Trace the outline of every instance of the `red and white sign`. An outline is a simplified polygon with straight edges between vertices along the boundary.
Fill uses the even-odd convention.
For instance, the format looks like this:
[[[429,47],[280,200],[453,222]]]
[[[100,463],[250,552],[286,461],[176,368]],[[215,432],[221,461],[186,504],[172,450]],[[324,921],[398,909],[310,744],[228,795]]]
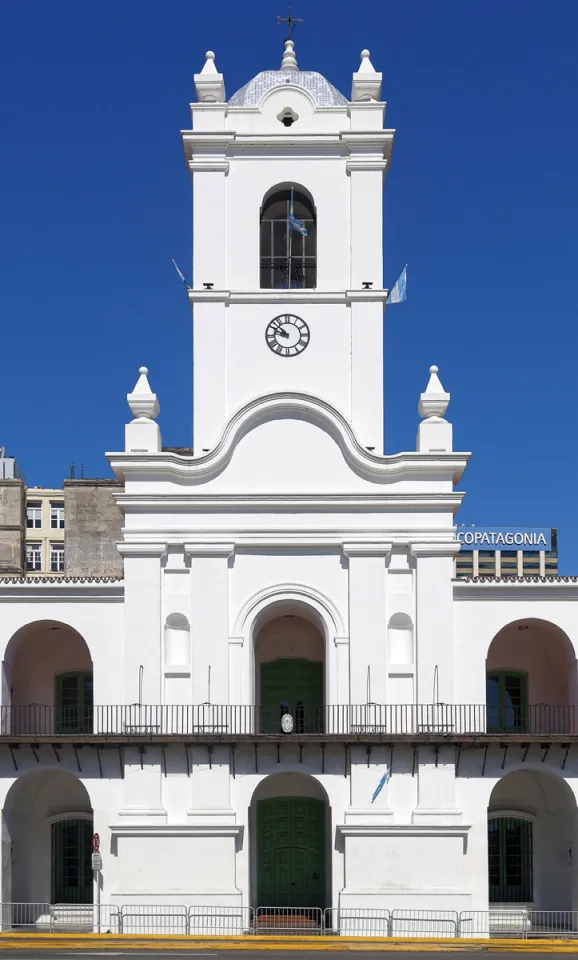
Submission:
[[[98,833],[94,833],[92,840],[92,847],[93,851],[97,852],[99,851],[100,843],[100,838]]]

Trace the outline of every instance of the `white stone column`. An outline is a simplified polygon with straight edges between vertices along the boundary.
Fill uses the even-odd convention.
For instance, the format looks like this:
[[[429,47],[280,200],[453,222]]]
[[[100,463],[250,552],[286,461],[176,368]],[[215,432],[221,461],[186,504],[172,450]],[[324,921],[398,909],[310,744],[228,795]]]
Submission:
[[[348,559],[349,577],[349,608],[350,630],[349,642],[350,662],[350,693],[352,705],[363,705],[369,701],[385,705],[386,675],[386,560],[392,544],[380,543],[344,543],[343,552]]]
[[[227,293],[207,291],[198,294],[192,290],[189,297],[194,308],[193,345],[193,360],[194,392],[196,398],[202,398],[202,402],[196,402],[193,413],[193,435],[195,452],[198,456],[214,448],[219,440],[227,419],[226,348],[226,309]]]
[[[234,554],[234,545],[230,543],[209,544],[205,543],[186,543],[185,550],[192,559],[191,574],[192,604],[192,671],[193,703],[210,703],[216,705],[225,705],[229,703],[229,558]]]

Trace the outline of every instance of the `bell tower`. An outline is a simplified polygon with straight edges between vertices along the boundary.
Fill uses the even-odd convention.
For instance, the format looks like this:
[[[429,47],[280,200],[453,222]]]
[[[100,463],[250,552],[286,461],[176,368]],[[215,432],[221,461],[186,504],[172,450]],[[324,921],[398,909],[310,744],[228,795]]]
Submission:
[[[194,443],[196,455],[214,448],[230,418],[252,399],[281,392],[314,396],[338,409],[351,424],[362,445],[380,454],[383,450],[383,311],[387,296],[382,277],[382,187],[391,156],[394,132],[383,128],[385,105],[381,100],[381,74],[374,70],[367,50],[362,51],[360,69],[353,74],[350,101],[319,73],[299,70],[293,40],[286,40],[280,69],[262,71],[226,100],[224,77],[217,70],[214,53],[208,51],[203,69],[195,78],[197,101],[191,105],[192,129],[182,132],[186,160],[193,179],[193,286],[189,293],[194,320]]]

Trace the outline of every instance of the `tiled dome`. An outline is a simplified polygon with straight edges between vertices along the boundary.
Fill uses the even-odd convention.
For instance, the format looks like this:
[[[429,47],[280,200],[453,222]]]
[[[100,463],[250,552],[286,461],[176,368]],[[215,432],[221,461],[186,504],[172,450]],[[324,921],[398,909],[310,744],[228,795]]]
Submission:
[[[342,106],[348,103],[347,99],[324,77],[315,71],[283,70],[272,70],[262,71],[235,93],[228,101],[230,106],[257,106],[265,93],[276,87],[281,87],[287,84],[300,87],[310,93],[318,106]]]

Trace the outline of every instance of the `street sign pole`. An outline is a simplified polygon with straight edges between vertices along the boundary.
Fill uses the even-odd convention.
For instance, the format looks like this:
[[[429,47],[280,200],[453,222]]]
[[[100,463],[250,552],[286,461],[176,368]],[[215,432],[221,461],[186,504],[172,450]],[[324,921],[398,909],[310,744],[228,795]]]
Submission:
[[[94,833],[92,841],[92,862],[93,878],[95,886],[96,928],[96,932],[100,934],[101,930],[101,886],[100,879],[102,868],[102,856],[100,852],[100,838],[98,833]]]

